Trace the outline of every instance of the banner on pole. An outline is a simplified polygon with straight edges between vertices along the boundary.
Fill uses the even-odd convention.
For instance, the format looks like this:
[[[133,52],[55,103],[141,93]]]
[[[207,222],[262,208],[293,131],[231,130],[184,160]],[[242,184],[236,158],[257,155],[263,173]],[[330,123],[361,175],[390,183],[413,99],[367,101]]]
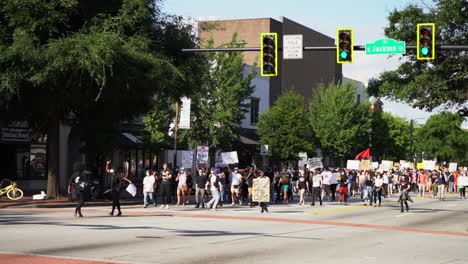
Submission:
[[[208,163],[209,153],[209,147],[205,146],[198,146],[197,149],[197,163],[202,164],[206,164]]]
[[[187,98],[188,97],[185,97],[181,98],[182,103],[180,113],[179,128],[182,129],[190,129],[190,119],[191,103],[191,99]]]

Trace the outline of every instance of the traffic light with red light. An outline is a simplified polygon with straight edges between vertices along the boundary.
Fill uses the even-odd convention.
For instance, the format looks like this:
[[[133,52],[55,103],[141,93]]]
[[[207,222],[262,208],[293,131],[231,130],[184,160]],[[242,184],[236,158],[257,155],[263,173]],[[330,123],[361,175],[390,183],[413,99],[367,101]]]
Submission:
[[[277,37],[277,33],[262,33],[261,36],[261,76],[278,76],[278,47],[277,43],[278,41]]]
[[[422,23],[417,25],[417,59],[423,60],[424,59],[428,60],[435,58],[435,23]]]
[[[337,59],[337,63],[352,63],[354,60],[354,42],[353,29],[349,28],[339,28],[341,29],[337,29],[337,43],[336,47],[337,55],[336,53]]]

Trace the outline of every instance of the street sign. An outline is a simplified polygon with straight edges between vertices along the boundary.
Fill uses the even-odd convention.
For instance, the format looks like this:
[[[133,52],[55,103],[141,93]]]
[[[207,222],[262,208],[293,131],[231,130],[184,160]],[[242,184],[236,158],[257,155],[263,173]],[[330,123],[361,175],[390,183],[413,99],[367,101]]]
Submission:
[[[303,35],[284,35],[283,38],[283,59],[302,59],[303,57]]]
[[[402,54],[406,53],[406,45],[404,41],[397,41],[393,39],[381,39],[379,40],[378,40],[373,43],[367,43],[366,46],[366,55],[385,54]]]

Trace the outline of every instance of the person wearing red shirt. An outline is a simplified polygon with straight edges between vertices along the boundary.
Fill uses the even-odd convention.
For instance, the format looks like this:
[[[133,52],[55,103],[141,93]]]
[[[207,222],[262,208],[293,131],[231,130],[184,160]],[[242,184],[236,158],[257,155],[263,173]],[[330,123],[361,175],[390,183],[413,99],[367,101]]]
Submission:
[[[427,174],[424,170],[420,170],[418,176],[418,183],[419,197],[424,197],[425,195],[427,180]]]

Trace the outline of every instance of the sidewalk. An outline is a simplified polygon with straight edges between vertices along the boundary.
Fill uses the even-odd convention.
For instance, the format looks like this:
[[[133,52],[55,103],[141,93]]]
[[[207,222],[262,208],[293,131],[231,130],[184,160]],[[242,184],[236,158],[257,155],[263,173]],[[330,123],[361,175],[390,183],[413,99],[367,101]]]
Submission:
[[[16,201],[9,200],[9,199],[3,196],[0,200],[0,208],[9,208],[13,207],[18,208],[61,208],[74,207],[76,206],[76,202],[68,200],[68,198],[64,197],[57,199],[53,198],[44,200],[33,200],[31,196],[26,196],[21,199]],[[95,201],[87,201],[86,204],[88,206],[111,206],[113,202],[105,200],[97,200]],[[136,200],[125,200],[121,199],[121,205],[133,205],[144,204],[140,199]]]

